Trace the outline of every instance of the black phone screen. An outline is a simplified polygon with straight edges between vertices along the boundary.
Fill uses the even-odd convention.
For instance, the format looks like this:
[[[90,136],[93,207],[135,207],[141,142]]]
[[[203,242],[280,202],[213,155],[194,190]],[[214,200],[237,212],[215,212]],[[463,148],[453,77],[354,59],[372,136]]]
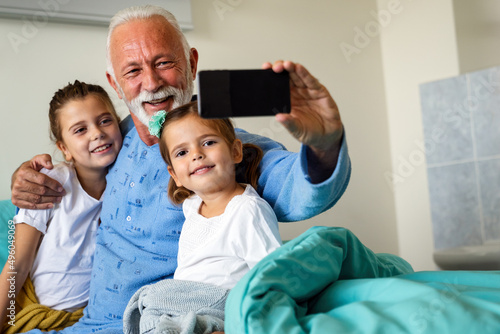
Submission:
[[[290,96],[289,75],[287,71],[276,73],[270,70],[205,70],[198,72],[198,104],[200,116],[204,118],[219,118],[238,117],[261,116],[274,115],[278,113],[290,113]]]

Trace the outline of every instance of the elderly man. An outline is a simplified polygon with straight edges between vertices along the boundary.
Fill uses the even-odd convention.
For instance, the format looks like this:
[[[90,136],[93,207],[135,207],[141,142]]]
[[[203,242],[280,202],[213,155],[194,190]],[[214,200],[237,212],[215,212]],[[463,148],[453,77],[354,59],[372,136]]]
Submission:
[[[167,195],[168,173],[159,151],[157,138],[149,134],[147,125],[151,116],[159,110],[169,110],[190,101],[197,68],[198,54],[196,49],[190,48],[174,17],[166,9],[150,6],[123,9],[111,20],[108,36],[108,67],[106,75],[110,84],[127,105],[132,115],[124,121],[124,143],[116,162],[109,170],[92,274],[89,303],[79,323],[63,331],[70,333],[90,333],[98,330],[107,333],[121,333],[123,312],[130,298],[140,287],[172,276],[176,266],[177,244],[184,219],[181,208],[170,204]],[[277,142],[239,130],[238,135],[243,142],[253,142],[261,147],[265,154],[262,162],[258,191],[272,206],[280,221],[295,221],[309,218],[333,206],[347,187],[350,174],[350,164],[343,132],[343,127],[337,107],[329,92],[303,66],[290,62],[277,61],[273,64],[267,63],[262,66],[279,72],[285,69],[290,73],[292,106],[290,114],[279,114],[275,117],[303,144],[300,153],[289,153]],[[50,157],[42,155],[22,165],[13,177],[12,200],[19,207],[46,208],[63,196],[59,184],[36,171],[38,166],[50,167]]]

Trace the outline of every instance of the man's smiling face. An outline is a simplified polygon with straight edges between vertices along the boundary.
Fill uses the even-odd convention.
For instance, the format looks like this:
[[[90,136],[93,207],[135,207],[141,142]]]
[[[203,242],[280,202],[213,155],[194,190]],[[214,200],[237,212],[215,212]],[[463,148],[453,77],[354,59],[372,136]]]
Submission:
[[[134,20],[116,27],[112,34],[110,46],[110,58],[114,71],[113,86],[132,112],[141,122],[147,126],[151,116],[160,110],[168,111],[190,101],[193,88],[193,73],[189,59],[186,59],[185,51],[177,31],[161,15],[142,20]]]

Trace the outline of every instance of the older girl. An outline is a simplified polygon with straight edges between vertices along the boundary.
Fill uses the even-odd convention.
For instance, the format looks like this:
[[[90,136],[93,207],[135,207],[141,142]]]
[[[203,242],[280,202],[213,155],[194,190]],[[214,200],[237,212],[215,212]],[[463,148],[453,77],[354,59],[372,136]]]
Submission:
[[[108,168],[115,160],[122,144],[122,138],[119,127],[119,120],[107,93],[102,87],[75,81],[55,93],[50,104],[49,115],[52,138],[67,162],[55,166],[52,170],[41,170],[46,174],[59,181],[67,193],[53,208],[45,210],[20,210],[13,220],[16,225],[14,246],[15,252],[6,264],[0,276],[0,308],[2,322],[7,320],[7,332],[19,332],[38,327],[43,330],[54,329],[49,325],[40,328],[40,324],[21,311],[14,314],[9,309],[23,286],[23,293],[17,307],[28,306],[33,310],[33,302],[38,301],[38,307],[48,315],[49,309],[64,311],[56,317],[55,328],[74,323],[78,317],[69,317],[63,312],[75,312],[87,304],[96,233],[99,223],[102,195],[106,185],[106,176]],[[29,294],[33,285],[36,299]],[[72,318],[69,322],[60,320]]]

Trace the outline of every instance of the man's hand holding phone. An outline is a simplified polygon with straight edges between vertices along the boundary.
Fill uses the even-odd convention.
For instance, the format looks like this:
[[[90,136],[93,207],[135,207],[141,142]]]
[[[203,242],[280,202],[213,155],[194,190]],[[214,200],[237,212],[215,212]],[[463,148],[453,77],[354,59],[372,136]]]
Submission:
[[[304,66],[288,61],[278,61],[273,64],[267,63],[263,64],[263,69],[271,69],[277,73],[279,73],[285,70],[289,73],[290,81],[291,110],[289,114],[277,114],[276,119],[287,128],[289,132],[303,144],[310,147],[316,154],[320,155],[324,154],[331,155],[333,149],[339,151],[343,133],[343,127],[338,107],[328,91],[314,76],[312,76]]]
[[[198,101],[200,115],[205,118],[218,118],[275,115],[276,119],[298,140],[308,147],[309,175],[313,183],[322,182],[331,175],[337,163],[343,136],[343,126],[337,105],[326,88],[300,64],[282,60],[272,63],[264,63],[261,70],[231,70],[199,71],[198,76]]]
[[[343,126],[337,105],[327,89],[302,65],[288,61],[278,60],[274,64],[268,63],[263,64],[262,69],[271,69],[278,74],[285,70],[289,73],[290,81],[291,110],[289,114],[277,114],[276,119],[298,140],[303,144],[309,147],[312,154],[308,154],[308,172],[313,183],[318,183],[327,179],[333,172],[337,164],[343,136]]]

